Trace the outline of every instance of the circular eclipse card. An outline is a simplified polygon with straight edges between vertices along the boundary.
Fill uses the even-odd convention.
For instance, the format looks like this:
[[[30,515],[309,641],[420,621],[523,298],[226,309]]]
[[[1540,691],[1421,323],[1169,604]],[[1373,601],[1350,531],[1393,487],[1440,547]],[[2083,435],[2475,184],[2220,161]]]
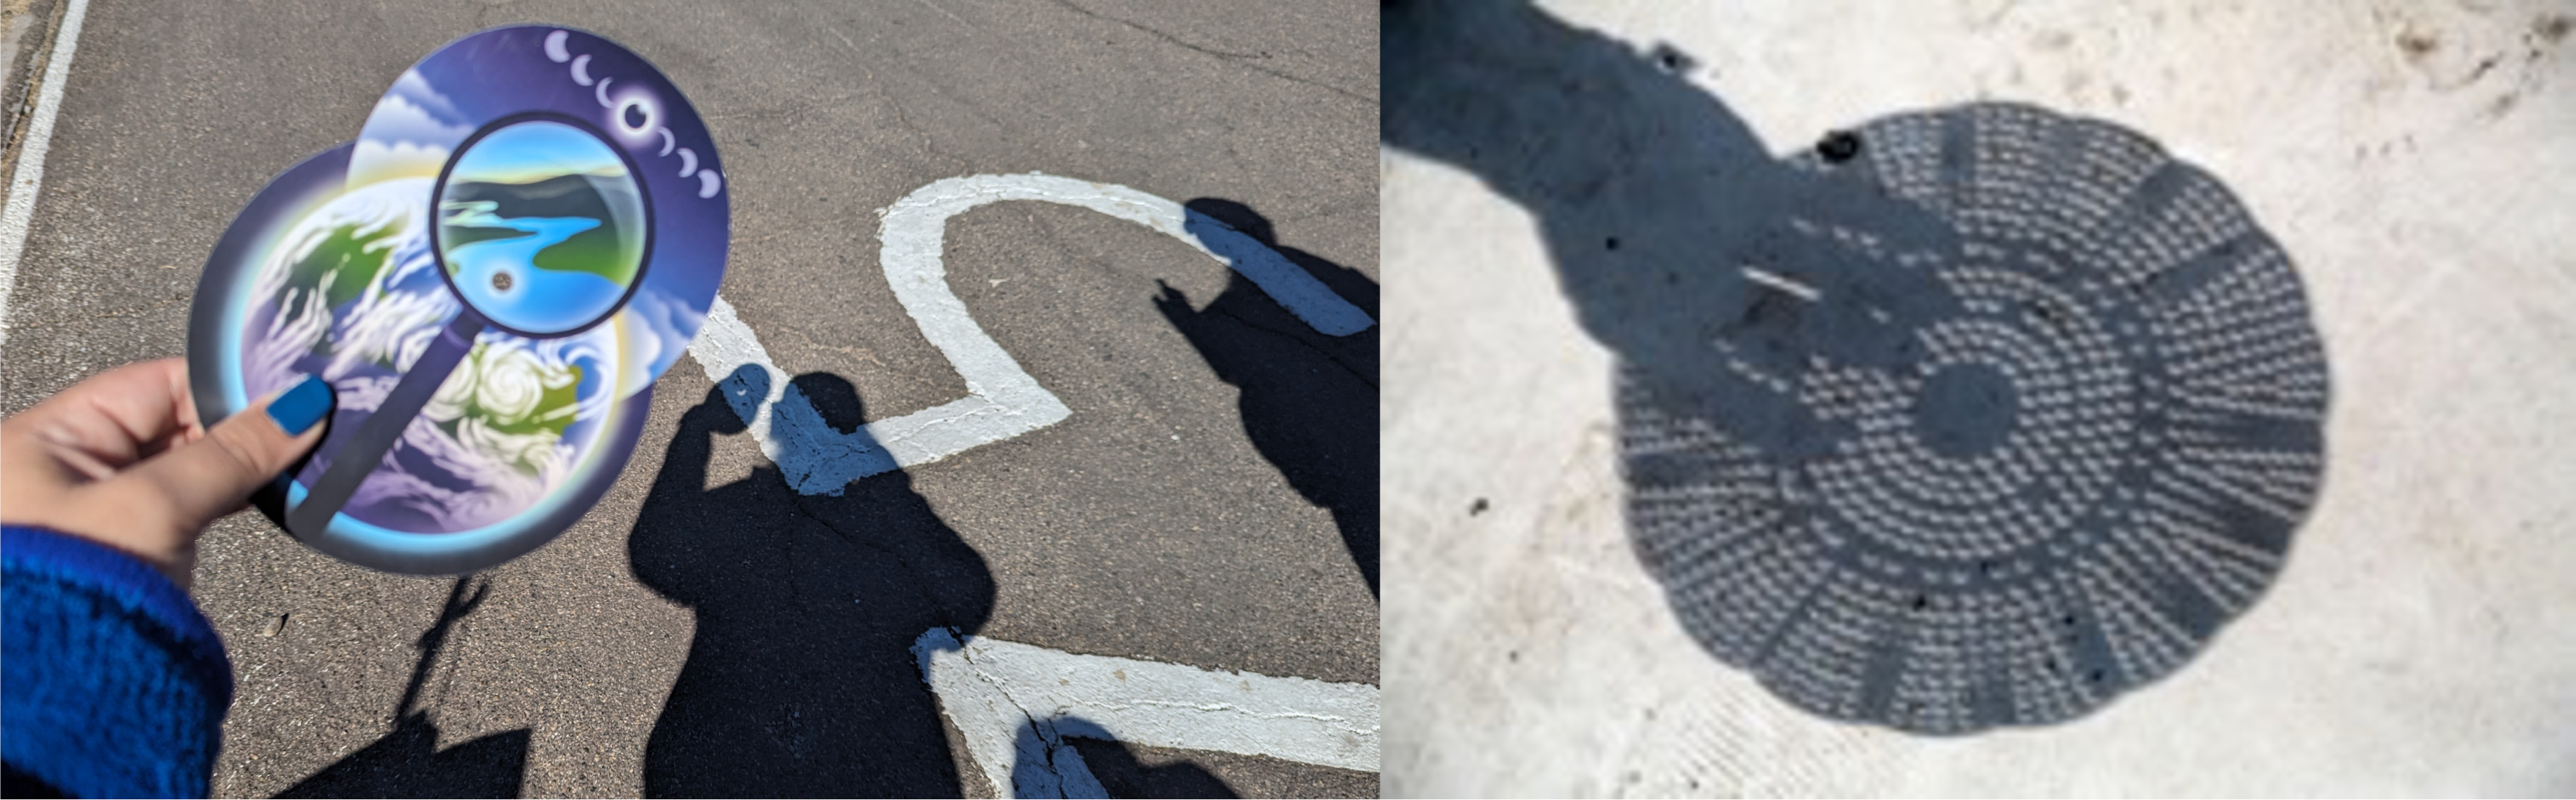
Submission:
[[[376,569],[413,574],[457,573],[494,566],[543,545],[579,519],[617,477],[635,446],[654,381],[691,343],[722,280],[729,238],[729,204],[714,144],[685,97],[644,59],[599,36],[556,27],[516,26],[478,32],[447,45],[404,72],[378,102],[356,139],[292,166],[253,197],[216,244],[191,310],[188,353],[192,393],[208,426],[313,374],[333,384],[336,402],[328,432],[310,457],[253,497],[255,504],[302,542],[336,557]]]

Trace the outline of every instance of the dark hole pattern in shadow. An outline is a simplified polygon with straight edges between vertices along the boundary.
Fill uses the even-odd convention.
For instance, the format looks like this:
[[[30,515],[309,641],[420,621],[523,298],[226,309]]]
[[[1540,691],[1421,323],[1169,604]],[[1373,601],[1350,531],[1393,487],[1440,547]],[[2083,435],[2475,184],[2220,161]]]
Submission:
[[[1820,141],[1816,149],[1818,155],[1828,164],[1839,164],[1850,160],[1859,154],[1861,147],[1861,139],[1856,135],[1847,131],[1834,131]]]
[[[1616,388],[1632,541],[1686,629],[1717,657],[1751,671],[1777,696],[1822,715],[1942,735],[2070,720],[2179,667],[2270,584],[2321,483],[2328,380],[2324,351],[2290,260],[2218,181],[2129,130],[2019,105],[1981,104],[1884,118],[1791,157],[1787,167],[1825,187],[1900,200],[1956,231],[1956,248],[1907,251],[1873,234],[1867,215],[1789,220],[1781,246],[1868,273],[1927,276],[1957,300],[1907,318],[1910,359],[1870,364],[1838,363],[1829,351],[1793,359],[1726,359],[1746,392],[1779,391],[1819,421],[1793,449],[1750,438],[1743,421],[1711,420],[1731,403],[1684,400],[1655,375],[1623,359]],[[1953,366],[1989,370],[2010,385],[2000,414],[1920,405],[1933,376]]]
[[[1698,65],[1697,61],[1668,43],[1655,45],[1650,55],[1657,67],[1668,74],[1681,75],[1694,70]]]

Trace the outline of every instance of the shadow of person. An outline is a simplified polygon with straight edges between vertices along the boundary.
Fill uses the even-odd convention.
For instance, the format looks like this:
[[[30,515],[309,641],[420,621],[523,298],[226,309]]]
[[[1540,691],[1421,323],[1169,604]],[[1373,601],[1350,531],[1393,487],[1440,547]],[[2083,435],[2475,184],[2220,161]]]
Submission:
[[[706,478],[716,435],[739,435],[746,427],[730,403],[755,401],[768,395],[766,372],[747,366],[727,378],[684,414],[629,539],[630,564],[641,583],[692,610],[697,619],[689,653],[645,748],[645,794],[656,796],[956,796],[961,791],[942,725],[909,649],[924,630],[941,626],[972,633],[988,618],[995,590],[983,559],[940,520],[900,470],[851,483],[840,497],[801,497],[765,461],[741,480],[709,488]],[[795,381],[845,421],[863,411],[846,381],[817,373]]]
[[[396,709],[394,731],[281,792],[277,797],[519,797],[532,733],[526,728],[491,734],[440,751],[436,746],[440,732],[425,710],[414,707],[451,629],[487,599],[490,583],[470,575],[457,577],[438,620],[418,640],[421,657]]]
[[[1044,732],[1035,721],[1021,723],[1015,735],[1012,797],[1098,796],[1117,798],[1236,798],[1242,795],[1215,774],[1196,764],[1181,762],[1149,767],[1128,746],[1090,720],[1077,717],[1057,717],[1047,720]]]
[[[1203,308],[1193,309],[1187,295],[1165,283],[1154,301],[1158,309],[1192,345],[1221,380],[1238,388],[1240,415],[1248,440],[1308,502],[1330,511],[1351,557],[1375,596],[1379,586],[1377,325],[1343,338],[1325,335],[1295,317],[1240,272],[1232,272],[1227,288]],[[1192,212],[1184,226],[1195,229],[1213,220],[1245,234],[1278,252],[1373,317],[1377,314],[1377,283],[1362,273],[1293,248],[1278,246],[1269,221],[1239,202],[1201,197],[1185,204]]]

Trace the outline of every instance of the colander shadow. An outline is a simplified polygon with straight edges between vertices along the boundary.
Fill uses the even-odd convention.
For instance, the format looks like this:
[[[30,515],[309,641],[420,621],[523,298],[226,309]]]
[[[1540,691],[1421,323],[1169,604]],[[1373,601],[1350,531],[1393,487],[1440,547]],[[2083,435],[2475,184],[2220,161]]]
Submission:
[[[2269,587],[2323,483],[2329,386],[2325,353],[2291,260],[2218,179],[2125,127],[2012,103],[1982,103],[1881,117],[1777,159],[1720,98],[1685,79],[1691,60],[1668,48],[1645,49],[1563,23],[1524,3],[1403,2],[1383,6],[1381,145],[1462,168],[1533,215],[1580,327],[1613,353],[1628,534],[1684,630],[1718,659],[1752,673],[1782,699],[1819,715],[1941,735],[2067,721],[2180,668]]]

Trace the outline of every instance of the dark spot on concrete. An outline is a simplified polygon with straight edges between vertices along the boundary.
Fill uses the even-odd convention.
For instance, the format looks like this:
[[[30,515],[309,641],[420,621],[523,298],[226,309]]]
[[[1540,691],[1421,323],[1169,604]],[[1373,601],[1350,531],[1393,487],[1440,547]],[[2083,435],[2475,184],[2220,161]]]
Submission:
[[[2419,60],[2439,48],[2440,42],[2436,36],[2409,30],[2398,35],[2396,43],[2400,50],[2411,60]]]
[[[2561,42],[2570,32],[2572,28],[2576,28],[2576,21],[2562,15],[2549,15],[2536,20],[2533,25],[2533,32],[2546,43],[2553,44]]]
[[[2515,108],[2520,95],[2509,93],[2497,97],[2488,104],[2484,113],[2489,120],[2497,120],[2509,114]]]
[[[1619,249],[1620,245],[1620,240],[1616,237],[1608,237],[1605,241],[1605,249],[1609,251],[1615,251]]]
[[[1476,516],[1490,509],[1490,502],[1485,498],[1477,498],[1471,504],[1469,511],[1470,516]]]
[[[2498,65],[2502,57],[2498,55],[2490,55],[2480,60],[2468,78],[2463,83],[2473,82],[2484,77]]]

